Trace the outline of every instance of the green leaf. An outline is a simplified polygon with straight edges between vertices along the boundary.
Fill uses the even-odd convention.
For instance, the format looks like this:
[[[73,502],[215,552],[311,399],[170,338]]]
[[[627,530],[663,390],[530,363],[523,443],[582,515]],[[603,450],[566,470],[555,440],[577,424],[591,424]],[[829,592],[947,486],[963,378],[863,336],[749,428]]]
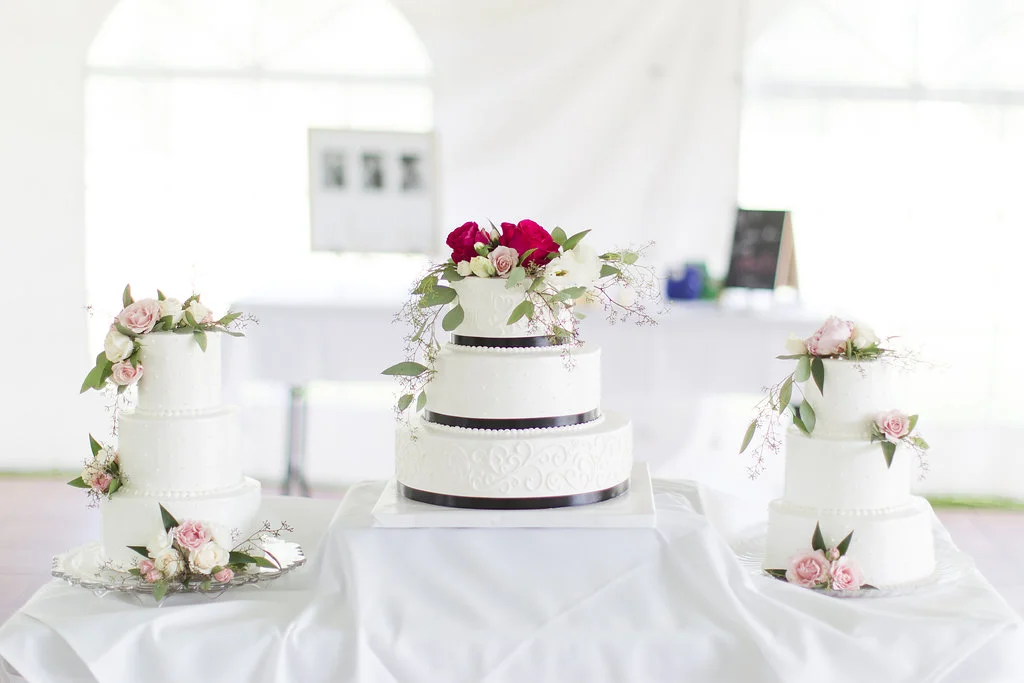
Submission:
[[[536,251],[536,248],[530,248],[519,256],[518,264],[521,265],[525,262],[526,259]]]
[[[789,404],[792,396],[793,379],[790,375],[783,383],[780,389],[779,396],[778,412],[782,412]]]
[[[107,495],[108,498],[117,491],[121,487],[121,483],[120,479],[115,478],[111,480],[108,488]]]
[[[756,432],[756,420],[752,420],[745,433],[739,453],[743,453],[747,448],[751,442]]]
[[[809,356],[804,355],[799,358],[793,376],[795,381],[800,382],[804,382],[808,380],[810,376],[810,371],[811,361]]]
[[[576,286],[563,289],[558,293],[561,300],[574,300],[586,295],[587,288],[583,286]]]
[[[568,238],[562,245],[563,252],[571,250],[592,230],[588,229],[575,234]]]
[[[795,360],[806,357],[806,354],[788,354],[786,355],[777,355],[775,359],[788,360]]]
[[[198,327],[198,323],[195,318],[191,311],[185,309],[183,317],[188,327],[194,328]]]
[[[544,286],[544,278],[541,276],[537,276],[533,281],[528,289],[528,293],[529,292],[537,291]]]
[[[166,596],[169,586],[169,582],[165,580],[162,580],[154,583],[153,594],[154,599],[159,602]]]
[[[794,405],[792,409],[793,411],[793,424],[804,434],[810,437],[810,433],[803,421],[800,413],[801,411],[800,406]]]
[[[205,352],[207,348],[207,336],[205,331],[201,329],[196,329],[194,332],[194,336],[195,340],[203,352]]]
[[[449,282],[457,282],[466,278],[459,274],[456,267],[451,265],[445,267],[442,273],[442,277]]]
[[[255,563],[255,559],[248,554],[236,551],[229,551],[229,564],[235,564],[242,565]]]
[[[552,330],[552,337],[554,337],[556,341],[570,338],[572,334],[569,330],[557,325],[555,325]]]
[[[853,534],[852,530],[836,547],[841,557],[845,555],[847,552],[851,542]]]
[[[417,294],[425,294],[434,288],[438,283],[438,279],[436,275],[432,274],[429,274],[424,277],[413,291]]]
[[[178,521],[173,516],[162,504],[159,504],[164,530],[167,531],[179,525]]]
[[[896,444],[887,440],[881,441],[881,447],[886,463],[888,469],[890,467],[895,454],[896,448]]]
[[[103,358],[102,362],[98,362],[96,366],[88,373],[81,387],[80,394],[90,389],[102,389],[104,381],[112,371],[112,364],[101,354],[99,355]]]
[[[421,391],[417,399],[416,407],[416,411],[419,412],[425,407],[427,399],[426,391]]]
[[[397,405],[399,411],[403,411],[407,409],[412,402],[414,398],[414,394],[403,394],[399,399]]]
[[[428,308],[449,303],[456,299],[458,293],[453,289],[446,286],[438,285],[425,294],[421,296],[418,307],[423,308]]]
[[[458,304],[450,310],[448,312],[442,319],[442,326],[443,330],[450,332],[454,330],[463,322],[465,315],[461,304]]]
[[[228,325],[237,319],[243,314],[240,312],[229,312],[216,322],[221,325],[224,326]]]
[[[119,322],[115,322],[114,325],[116,330],[123,335],[134,339],[139,336],[140,336],[123,325]]]
[[[80,476],[66,483],[69,485],[78,488],[88,489],[92,487],[85,483],[81,476]]]
[[[534,312],[534,303],[527,299],[523,301],[513,309],[506,323],[508,325],[514,324],[525,316],[529,319],[532,319]]]
[[[101,445],[91,434],[89,435],[90,449],[94,457],[103,449]]]
[[[123,291],[122,298],[122,303],[124,308],[126,308],[134,302],[131,293],[130,288],[130,284],[128,284]]]
[[[511,289],[524,280],[526,276],[526,272],[524,267],[520,265],[512,269],[509,274],[506,285],[506,289]]]
[[[627,251],[622,253],[622,261],[628,265],[635,264],[639,257],[639,254],[631,251]]]
[[[394,365],[382,371],[381,375],[400,376],[408,376],[413,377],[418,376],[427,371],[427,367],[419,363],[410,361],[406,361]]]
[[[157,289],[157,295],[158,301],[165,301],[166,297],[163,292],[159,289]]]
[[[203,591],[207,591],[211,589],[212,583],[211,579],[206,579],[200,585],[200,589]]]
[[[479,242],[474,244],[474,249],[477,254],[481,256],[488,256],[490,249],[490,245]]]
[[[925,439],[917,435],[915,435],[910,437],[910,441],[918,448],[922,450],[927,450],[930,448],[929,444],[925,440]]]
[[[783,569],[764,569],[765,573],[773,577],[785,581],[789,580],[786,577],[787,570]]]
[[[816,523],[816,527],[812,536],[812,549],[817,551],[818,550],[825,552],[827,550],[820,527],[820,523]]]
[[[801,420],[806,428],[807,434],[810,435],[814,430],[816,423],[816,416],[812,407],[808,402],[804,401],[801,406],[800,413]]]
[[[255,556],[251,559],[253,559],[253,563],[260,567],[275,569],[279,567],[269,560],[263,557]]]
[[[147,548],[143,546],[126,546],[131,550],[142,556],[144,558],[149,558],[149,556]]]
[[[558,245],[562,246],[566,242],[567,238],[566,234],[563,229],[559,227],[555,227],[551,233],[551,237]]]
[[[137,568],[132,568],[128,570],[128,573],[133,576],[141,578],[141,571]]]
[[[599,259],[607,261],[617,261],[621,259],[621,255],[616,252],[606,252],[606,253],[599,255]]]
[[[621,274],[621,271],[617,268],[607,263],[603,263],[601,267],[600,273],[600,277],[604,277]]]
[[[242,337],[246,336],[242,332],[225,329],[221,331],[223,333],[236,338]]]
[[[919,415],[911,415],[909,418],[909,428],[908,433],[913,432],[915,429],[919,419]]]
[[[823,388],[825,380],[824,369],[824,365],[822,359],[819,357],[815,357],[811,362],[811,372],[815,384],[820,392],[823,396]]]

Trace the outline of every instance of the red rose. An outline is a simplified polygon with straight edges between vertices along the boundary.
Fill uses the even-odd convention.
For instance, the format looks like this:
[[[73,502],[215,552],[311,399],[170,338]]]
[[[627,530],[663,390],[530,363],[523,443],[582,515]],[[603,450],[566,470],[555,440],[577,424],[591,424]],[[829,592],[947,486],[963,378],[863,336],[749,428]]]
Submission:
[[[502,234],[499,240],[499,244],[516,250],[519,254],[523,254],[531,249],[535,249],[523,262],[523,266],[531,264],[543,267],[548,261],[547,255],[558,252],[559,246],[544,228],[532,220],[524,219],[516,225],[506,222],[501,224]]]
[[[446,239],[446,243],[452,250],[452,260],[456,263],[470,260],[477,255],[474,246],[478,242],[487,245],[490,241],[490,236],[487,232],[480,230],[476,222],[467,222],[451,232]]]

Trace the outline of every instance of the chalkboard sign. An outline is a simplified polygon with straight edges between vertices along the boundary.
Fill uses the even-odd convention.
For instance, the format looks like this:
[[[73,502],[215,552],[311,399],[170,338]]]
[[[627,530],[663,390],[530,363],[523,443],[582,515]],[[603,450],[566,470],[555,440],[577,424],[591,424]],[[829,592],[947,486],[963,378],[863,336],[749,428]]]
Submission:
[[[724,286],[742,288],[773,289],[780,286],[796,286],[796,268],[790,214],[786,211],[754,210],[738,209],[728,273]]]

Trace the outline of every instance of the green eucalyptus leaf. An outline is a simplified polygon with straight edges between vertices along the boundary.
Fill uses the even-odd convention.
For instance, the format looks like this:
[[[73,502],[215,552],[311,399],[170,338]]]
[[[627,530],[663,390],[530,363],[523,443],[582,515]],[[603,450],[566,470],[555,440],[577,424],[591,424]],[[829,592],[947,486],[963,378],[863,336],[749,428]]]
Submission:
[[[852,530],[836,547],[841,557],[846,554],[850,545],[852,538],[854,532]]]
[[[275,569],[279,566],[275,564],[269,560],[264,557],[260,556],[253,556],[253,563],[260,567]]]
[[[207,336],[206,332],[202,329],[196,329],[194,332],[194,338],[201,350],[205,352],[207,348]]]
[[[443,330],[450,332],[456,329],[464,320],[465,314],[461,304],[458,304],[450,310],[449,310],[442,320],[442,326]]]
[[[909,416],[909,432],[913,432],[917,425],[919,419],[919,415],[914,415]]]
[[[563,252],[573,250],[578,244],[591,230],[589,229],[577,233],[568,238],[562,245]]]
[[[121,487],[121,483],[119,479],[116,478],[111,480],[107,492],[107,496],[108,498],[113,494]]]
[[[132,568],[128,570],[128,573],[133,576],[141,578],[141,571],[137,568]]]
[[[248,554],[236,551],[229,551],[229,564],[243,565],[255,563],[255,559]]]
[[[77,488],[90,489],[91,487],[85,483],[81,476],[80,476],[70,481],[66,484]]]
[[[399,399],[397,405],[399,411],[403,411],[407,409],[412,402],[414,398],[414,394],[403,394]]]
[[[154,583],[153,594],[154,599],[158,602],[162,600],[166,597],[169,587],[169,582],[166,580],[162,580]]]
[[[103,362],[96,365],[87,375],[83,382],[80,392],[81,394],[90,389],[102,389],[105,378],[105,369],[111,365],[104,357]]]
[[[413,291],[417,294],[425,294],[434,288],[438,283],[438,277],[433,274],[429,274],[424,277]]]
[[[102,446],[90,433],[89,438],[90,448],[91,452],[94,457],[102,450]]]
[[[809,356],[804,355],[799,358],[793,376],[795,381],[800,382],[804,382],[808,380],[810,376],[810,371],[811,361]]]
[[[800,414],[800,406],[795,405],[792,407],[793,413],[793,423],[804,435],[810,436],[810,433],[803,421]]]
[[[528,293],[529,292],[537,291],[543,287],[545,283],[543,276],[537,276],[533,281],[528,289]]]
[[[416,411],[419,412],[425,407],[427,399],[426,391],[421,391],[417,399],[416,406]]]
[[[896,448],[896,444],[887,440],[881,441],[881,447],[887,468],[891,467],[891,464],[895,454]]]
[[[195,318],[192,312],[188,310],[184,310],[183,318],[189,328],[194,328],[198,327],[198,323]]]
[[[617,268],[607,263],[603,263],[601,267],[600,273],[600,277],[604,277],[621,274],[621,271]]]
[[[524,280],[526,276],[526,272],[524,267],[520,265],[511,270],[507,279],[506,289],[510,289],[514,287]]]
[[[639,254],[631,251],[627,251],[622,253],[622,261],[628,265],[635,264],[639,257]]]
[[[739,453],[743,453],[747,449],[755,434],[757,425],[756,420],[752,420],[745,433]]]
[[[575,300],[585,295],[587,291],[587,288],[583,286],[576,286],[563,289],[559,292],[559,296],[562,297],[561,300]]]
[[[122,298],[122,303],[124,308],[126,308],[134,302],[131,293],[130,288],[130,284],[127,284],[123,291]]]
[[[816,424],[816,415],[811,405],[805,400],[801,405],[800,414],[802,421],[806,428],[808,435],[813,432]]]
[[[617,261],[621,259],[621,255],[616,252],[606,252],[606,253],[599,255],[599,259],[607,261]]]
[[[413,377],[418,376],[427,371],[427,367],[419,363],[410,361],[405,361],[394,365],[384,370],[381,374],[392,376],[408,376]]]
[[[514,324],[525,316],[529,319],[532,319],[534,312],[534,303],[527,299],[523,301],[513,309],[506,323],[508,325]]]
[[[783,383],[780,389],[779,395],[778,412],[782,412],[789,404],[792,396],[793,380],[792,376],[789,376]]]
[[[162,522],[164,526],[164,530],[167,531],[179,525],[178,521],[173,516],[162,504],[159,504]]]
[[[913,435],[915,436],[910,437],[912,443],[918,448],[922,450],[928,450],[930,447],[928,443],[923,438],[918,435]]]
[[[563,229],[559,227],[556,227],[552,230],[551,235],[552,239],[560,246],[564,245],[567,239],[566,234]]]
[[[816,527],[812,536],[812,549],[818,551],[826,552],[827,550],[820,527],[820,523],[816,523]]]
[[[822,395],[825,381],[825,377],[823,360],[819,357],[815,357],[811,362],[811,372],[815,384]]]
[[[119,322],[115,321],[114,325],[116,330],[123,335],[134,339],[139,336],[140,336],[123,325]]]
[[[437,285],[428,292],[421,296],[418,307],[423,308],[427,308],[450,303],[457,298],[457,292],[452,288],[441,285]]]
[[[449,282],[457,282],[465,279],[464,276],[460,275],[457,270],[456,266],[446,266],[442,273],[442,277]]]
[[[216,322],[221,325],[224,326],[228,325],[238,319],[242,314],[241,312],[229,312]]]
[[[131,550],[140,555],[144,558],[149,558],[149,556],[147,548],[143,546],[126,546]]]
[[[158,301],[165,301],[166,297],[163,292],[159,289],[157,289],[157,297]]]

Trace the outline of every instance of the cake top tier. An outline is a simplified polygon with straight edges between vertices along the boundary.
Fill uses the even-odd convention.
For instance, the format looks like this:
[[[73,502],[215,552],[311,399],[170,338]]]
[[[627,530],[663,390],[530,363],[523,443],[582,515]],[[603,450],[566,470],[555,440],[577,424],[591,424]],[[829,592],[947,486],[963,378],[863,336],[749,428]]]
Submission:
[[[809,403],[815,414],[814,438],[870,438],[874,421],[881,413],[905,406],[906,393],[897,368],[890,362],[883,360],[855,361],[826,358],[822,360],[824,372],[823,389],[819,390],[816,382],[811,379],[799,383],[805,401]]]
[[[556,324],[554,310],[545,308],[535,308],[532,321],[524,316],[514,323],[507,323],[514,311],[525,299],[527,283],[520,283],[509,288],[507,279],[469,277],[450,284],[459,296],[456,305],[461,306],[463,313],[463,321],[451,331],[454,335],[487,339],[521,338],[545,335]]]
[[[137,411],[141,413],[158,413],[169,414],[204,411],[218,408],[221,404],[221,343],[223,335],[218,332],[207,333],[205,350],[193,339],[193,335],[168,332],[147,334],[141,338],[140,364],[145,370],[139,384]]]

